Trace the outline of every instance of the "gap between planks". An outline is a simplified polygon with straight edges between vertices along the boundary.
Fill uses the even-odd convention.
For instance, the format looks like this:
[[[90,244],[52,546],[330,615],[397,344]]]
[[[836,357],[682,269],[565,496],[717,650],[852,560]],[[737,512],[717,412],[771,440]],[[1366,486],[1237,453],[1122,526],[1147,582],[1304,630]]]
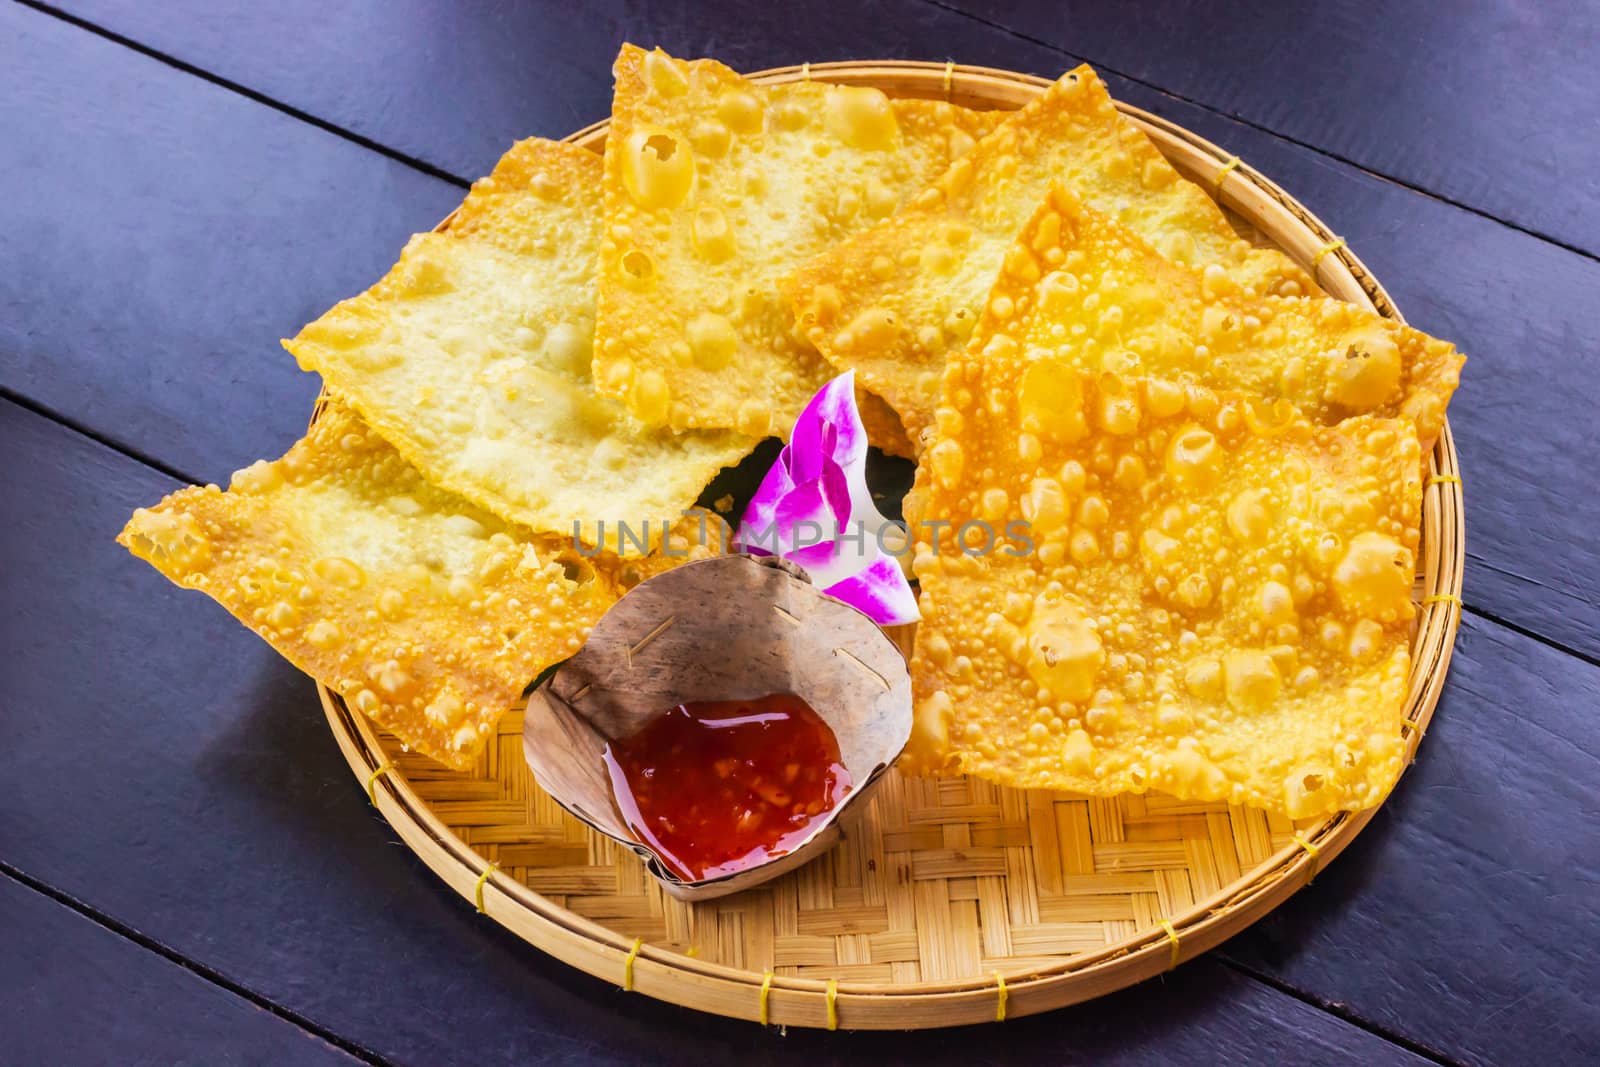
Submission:
[[[0,874],[72,911],[76,915],[129,942],[170,962],[313,1036],[317,1037],[362,1062],[380,1067],[390,1067],[392,1062],[373,1051],[320,1025],[296,1012],[143,934],[66,892],[28,874],[0,859]]]
[[[1556,236],[1513,221],[1406,180],[1366,166],[1343,154],[1281,132],[1262,123],[1222,109],[1193,97],[1068,50],[1060,45],[966,10],[944,0],[921,0],[927,5],[953,14],[1078,62],[1089,64],[1096,70],[1247,128],[1338,163],[1369,177],[1401,188],[1595,262],[1600,262],[1600,255]]]

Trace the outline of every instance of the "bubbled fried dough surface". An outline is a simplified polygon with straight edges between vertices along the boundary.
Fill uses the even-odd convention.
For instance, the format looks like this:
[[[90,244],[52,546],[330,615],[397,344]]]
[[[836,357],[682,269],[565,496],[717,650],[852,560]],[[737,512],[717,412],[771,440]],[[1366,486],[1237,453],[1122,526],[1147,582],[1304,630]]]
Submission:
[[[599,388],[648,423],[685,428],[732,428],[752,436],[785,435],[807,399],[836,373],[795,330],[793,315],[777,283],[807,259],[857,230],[886,217],[992,129],[997,117],[934,101],[892,100],[876,89],[805,82],[763,87],[711,60],[684,61],[625,45],[615,64],[616,89],[605,157],[605,231],[601,248],[594,370]]]
[[[869,443],[877,447],[888,455],[915,458],[915,449],[899,416],[882,398],[858,388],[856,392],[858,411]]]
[[[590,374],[602,162],[596,154],[570,145],[530,138],[513,146],[488,177],[477,182],[445,232],[416,235],[386,278],[356,298],[343,301],[285,344],[306,370],[314,370],[431,481],[508,520],[536,530],[571,535],[576,523],[584,540],[598,545],[603,521],[612,550],[636,552],[635,546],[617,544],[618,523],[658,526],[691,505],[715,473],[743,458],[755,441],[730,432],[673,433],[641,424],[619,403],[596,394]]]
[[[1413,422],[1425,457],[1442,430],[1446,407],[1457,385],[1464,359],[1452,345],[1355,305],[1329,298],[1252,297],[1217,264],[1198,271],[1166,260],[1129,228],[1090,208],[1064,186],[1054,186],[1008,250],[984,312],[997,323],[984,345],[1019,347],[1030,359],[1024,378],[1075,371],[1158,377],[1177,383],[1245,391],[1268,400],[1288,402],[1314,422],[1330,425],[1354,414],[1377,414]]]
[[[985,357],[972,350],[952,362],[918,503],[917,573],[923,615],[912,663],[918,722],[908,756],[912,770],[960,769],[1011,786],[1053,788],[1102,795],[1157,790],[1180,798],[1257,805],[1296,818],[1379,804],[1400,773],[1415,554],[1420,540],[1420,452],[1408,423],[1363,416],[1322,428],[1291,412],[1263,413],[1256,398],[1167,382],[1069,373],[1030,378],[1027,360],[1010,351]],[[986,554],[965,555],[958,540],[963,524],[980,521],[997,530],[1026,521],[1031,547],[1008,540]],[[932,537],[925,522],[935,517],[955,524]]]
[[[864,386],[884,397],[900,414],[914,440],[931,422],[946,356],[964,346],[1015,235],[1056,181],[1064,182],[1091,207],[1115,217],[1170,259],[1200,268],[1215,264],[1225,269],[1243,293],[1295,296],[1317,291],[1311,278],[1278,250],[1254,249],[1237,235],[1215,202],[1193,183],[1183,180],[1140,129],[1119,113],[1095,71],[1081,65],[1013,115],[896,214],[821,254],[786,282],[802,333],[839,369],[856,369]]]
[[[467,767],[496,722],[543,668],[576,652],[599,617],[621,594],[624,585],[663,565],[654,559],[627,564],[605,554],[589,560],[573,552],[570,537],[530,534],[432,485],[351,411],[334,403],[286,456],[238,471],[226,493],[214,486],[183,489],[151,508],[137,510],[118,541],[178,584],[207,593],[294,663],[408,745],[456,769]]]

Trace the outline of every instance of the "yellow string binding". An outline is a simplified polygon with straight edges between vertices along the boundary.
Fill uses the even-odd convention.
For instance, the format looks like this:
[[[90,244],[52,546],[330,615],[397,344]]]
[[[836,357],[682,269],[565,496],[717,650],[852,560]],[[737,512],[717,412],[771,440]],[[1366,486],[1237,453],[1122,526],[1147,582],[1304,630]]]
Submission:
[[[630,951],[624,961],[622,990],[630,992],[634,991],[634,963],[642,946],[642,938],[635,938]]]
[[[945,98],[948,102],[952,94],[953,88],[953,79],[954,63],[953,59],[947,59],[944,69],[943,76],[943,90]]]
[[[365,787],[369,797],[369,803],[376,808],[376,797],[375,788],[377,779],[393,769],[393,764],[389,762],[384,762],[374,769],[366,779]]]
[[[1179,962],[1180,941],[1173,924],[1169,919],[1163,918],[1158,922],[1165,932],[1170,944],[1170,955],[1169,970],[1175,969]]]
[[[1448,484],[1463,485],[1462,478],[1458,475],[1433,475],[1428,478],[1427,486],[1432,486],[1444,484]]]
[[[802,79],[803,83],[809,83],[811,79],[810,66],[810,62],[807,61],[802,64]]]
[[[478,877],[474,889],[474,897],[477,911],[481,914],[486,914],[484,899],[484,887],[491,874],[499,869],[495,864],[489,863]]]
[[[1314,256],[1312,262],[1312,267],[1314,273],[1324,257],[1345,247],[1346,243],[1343,238],[1336,238],[1322,247]]]
[[[1438,603],[1447,603],[1452,604],[1459,608],[1462,606],[1462,600],[1458,595],[1445,593],[1446,594],[1434,594],[1424,597],[1422,602],[1424,606],[1428,606]]]
[[[836,1005],[838,984],[836,979],[828,979],[826,989],[827,1030],[835,1032],[838,1028],[838,1018]]]
[[[1226,177],[1240,166],[1242,161],[1239,156],[1235,155],[1227,160],[1213,179],[1213,187],[1214,195],[1220,195],[1221,189]]]
[[[760,991],[759,1010],[759,1023],[764,1026],[769,1024],[769,1002],[773,972],[770,968],[765,971]]]
[[[1320,847],[1307,840],[1298,830],[1294,835],[1294,840],[1297,845],[1308,854],[1311,859],[1311,870],[1307,880],[1309,882],[1318,872],[1318,862],[1320,855]]]
[[[1003,1022],[1006,1018],[1008,991],[1004,976],[1000,971],[994,972],[997,984],[997,1004],[995,1018],[995,1022]]]

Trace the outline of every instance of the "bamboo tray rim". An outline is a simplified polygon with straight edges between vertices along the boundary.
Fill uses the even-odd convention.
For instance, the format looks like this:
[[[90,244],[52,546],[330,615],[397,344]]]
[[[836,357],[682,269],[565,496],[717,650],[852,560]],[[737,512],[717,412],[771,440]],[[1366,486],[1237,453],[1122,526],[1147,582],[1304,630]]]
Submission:
[[[1065,957],[1055,965],[988,977],[911,983],[840,981],[762,973],[634,943],[611,929],[554,904],[516,879],[495,876],[497,870],[445,825],[402,775],[395,774],[372,726],[320,683],[318,695],[342,753],[374,804],[413,852],[458,893],[524,940],[597,977],[615,978],[646,995],[733,1017],[756,1019],[754,995],[770,989],[772,1022],[820,1027],[835,1019],[845,1028],[903,1028],[893,1014],[909,1005],[937,1005],[939,1013],[923,1025],[946,1026],[979,1021],[949,1009],[971,1008],[975,1000],[992,1013],[1003,988],[1007,1016],[1021,1016],[1090,999],[1154,976],[1221,943],[1277,906],[1342,852],[1380,809],[1337,813],[1180,914],[1121,942]],[[1117,108],[1145,128],[1186,176],[1203,169],[1227,179],[1210,190],[1224,206],[1250,213],[1280,215],[1307,239],[1285,248],[1332,293],[1356,300],[1399,322],[1405,319],[1368,268],[1325,224],[1264,174],[1178,124],[1119,101]],[[1464,554],[1464,502],[1458,458],[1448,420],[1434,449],[1423,504],[1425,597],[1412,649],[1407,749],[1408,767],[1439,699],[1459,624]],[[1053,81],[1024,73],[955,63],[887,60],[830,62],[773,68],[748,77],[771,84],[808,80],[861,84],[901,81],[892,94],[994,103],[994,94],[1018,104]],[[604,119],[563,138],[591,148],[609,126]],[[737,1011],[718,996],[737,988],[749,1000]]]

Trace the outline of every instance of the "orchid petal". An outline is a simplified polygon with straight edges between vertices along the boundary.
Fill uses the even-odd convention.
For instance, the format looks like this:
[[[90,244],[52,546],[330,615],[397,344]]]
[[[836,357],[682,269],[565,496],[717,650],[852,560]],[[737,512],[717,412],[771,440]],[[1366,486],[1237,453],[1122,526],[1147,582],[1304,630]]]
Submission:
[[[849,578],[861,569],[861,560],[857,555],[840,552],[840,542],[831,540],[820,543],[792,549],[784,553],[784,558],[795,563],[804,569],[814,585],[823,588]]]
[[[814,584],[832,596],[858,608],[882,626],[920,619],[914,596],[899,561],[884,550],[884,530],[891,523],[878,509],[866,485],[867,438],[856,406],[853,373],[845,373],[830,381],[806,404],[791,435],[743,516],[735,542],[736,546],[762,555],[777,554],[804,568]]]
[[[812,482],[797,487],[780,500],[774,517],[776,541],[780,555],[786,555],[797,546],[802,547],[825,541],[831,541],[837,536],[839,529],[836,513],[821,482]]]
[[[861,611],[880,625],[884,626],[915,622],[921,618],[915,597],[896,559],[886,554],[881,554],[858,573],[825,587],[825,593]]]
[[[736,545],[751,543],[754,534],[763,533],[773,527],[779,501],[796,486],[788,471],[786,447],[768,471],[745,511],[735,538]]]
[[[863,480],[868,441],[855,401],[854,371],[837,376],[822,387],[804,407],[790,436],[790,473],[796,482],[805,482],[820,475],[822,457],[831,459],[853,477],[858,470]]]
[[[853,487],[847,472],[829,458],[823,457],[821,473],[818,480],[835,522],[834,529],[843,529],[850,519],[853,508]]]
[[[880,512],[867,487],[863,477],[850,480],[849,486],[849,500],[841,521],[860,526],[868,539],[876,540],[884,528],[895,523]]]

